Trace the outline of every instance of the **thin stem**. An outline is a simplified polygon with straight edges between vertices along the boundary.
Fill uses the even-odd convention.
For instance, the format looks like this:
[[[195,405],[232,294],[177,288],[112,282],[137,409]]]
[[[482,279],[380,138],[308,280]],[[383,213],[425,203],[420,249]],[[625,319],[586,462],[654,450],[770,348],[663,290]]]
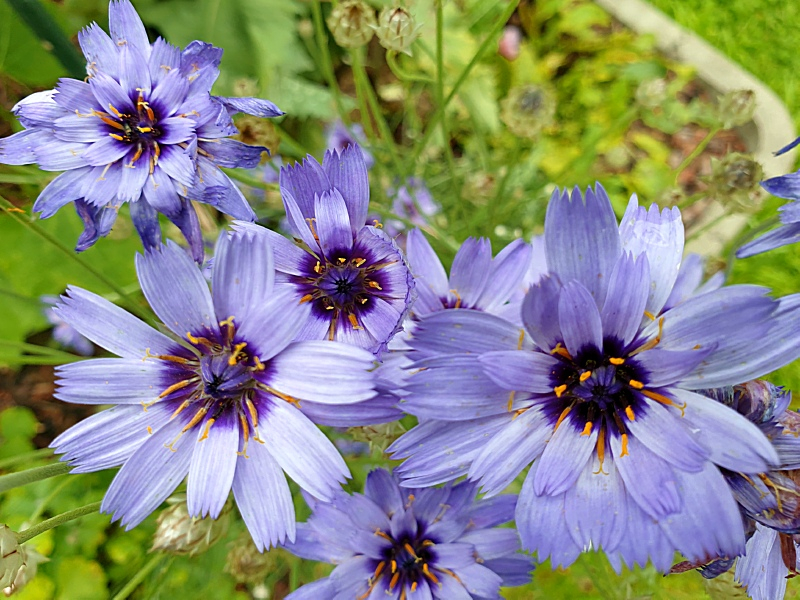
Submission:
[[[344,108],[334,69],[328,46],[328,39],[324,29],[321,7],[319,0],[315,0],[312,4],[312,16],[314,24],[316,40],[320,50],[320,54],[322,65],[322,71],[334,98],[338,113],[345,123],[349,123],[348,115]]]
[[[278,184],[265,182],[248,174],[247,172],[240,169],[222,169],[230,178],[240,182],[251,187],[264,190],[270,190],[277,191],[279,188]]]
[[[708,132],[708,133],[688,156],[681,163],[676,170],[675,181],[677,183],[680,175],[685,169],[691,165],[694,161],[705,149],[711,141],[722,129],[721,127],[715,127]]]
[[[444,60],[443,37],[443,0],[436,0],[436,94],[437,104],[441,106],[445,103],[444,94]],[[461,196],[461,187],[457,177],[454,157],[450,143],[450,137],[447,125],[447,117],[444,112],[439,122],[441,134],[443,139],[444,152],[450,173],[451,179],[451,187],[457,200],[458,206],[463,206],[463,200]]]
[[[403,171],[394,141],[393,135],[384,116],[372,85],[367,75],[363,60],[361,49],[355,49],[351,51],[353,73],[356,80],[360,85],[361,89],[361,93],[365,96],[371,110],[376,124],[389,152],[395,171],[395,175],[400,175]]]
[[[151,315],[145,311],[118,285],[78,256],[71,248],[67,247],[36,223],[22,217],[19,213],[24,211],[16,207],[4,197],[0,196],[0,206],[8,215],[59,250],[118,295],[134,314],[147,321],[151,321]]]
[[[0,460],[0,469],[4,470],[22,463],[52,456],[53,450],[49,448],[44,448],[10,457],[2,460]]]
[[[415,81],[427,83],[432,83],[435,81],[428,76],[410,73],[401,66],[398,60],[398,53],[390,50],[386,52],[386,58],[387,64],[394,75],[402,81]]]
[[[0,476],[0,493],[5,492],[11,489],[29,484],[38,481],[65,474],[71,469],[70,465],[64,462],[57,462],[46,466],[38,467],[15,473]]]
[[[38,521],[48,504],[56,497],[70,484],[78,478],[66,478],[53,489],[51,493],[39,502],[34,512],[30,517],[29,522],[34,522]]]
[[[103,501],[97,501],[76,509],[71,510],[46,520],[30,528],[17,533],[17,542],[21,544],[47,531],[65,523],[98,511]]]
[[[49,356],[62,359],[63,360],[72,360],[81,358],[67,352],[57,349],[35,344],[0,339],[0,348],[4,347],[9,347],[32,353],[38,355]]]
[[[7,0],[12,8],[42,42],[49,44],[52,53],[73,78],[82,79],[86,74],[86,61],[77,50],[70,40],[61,29],[56,21],[38,0]]]
[[[126,600],[144,580],[158,565],[164,557],[164,555],[160,553],[156,553],[151,558],[125,585],[113,598],[112,600]]]
[[[472,70],[495,41],[498,34],[515,10],[521,0],[511,0],[503,13],[489,32],[474,56],[459,76],[450,92],[434,113],[422,138],[414,149],[408,161],[409,167],[408,171],[412,171],[414,165],[424,150],[438,126],[439,120],[443,118],[446,108],[458,92]]]

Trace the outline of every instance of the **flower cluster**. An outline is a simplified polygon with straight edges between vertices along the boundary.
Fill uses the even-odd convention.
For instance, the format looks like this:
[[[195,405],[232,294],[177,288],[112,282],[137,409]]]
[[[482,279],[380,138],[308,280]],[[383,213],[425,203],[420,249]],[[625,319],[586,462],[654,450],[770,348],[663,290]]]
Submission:
[[[34,94],[17,104],[12,110],[26,129],[0,141],[0,163],[19,165],[35,163],[46,171],[67,171],[47,185],[33,207],[45,219],[72,202],[85,225],[75,250],[83,251],[110,232],[122,204],[130,203],[131,217],[146,249],[159,247],[161,237],[157,213],[162,213],[182,231],[190,245],[195,261],[203,261],[203,245],[198,219],[191,201],[204,202],[238,219],[252,220],[256,217],[239,190],[218,167],[255,167],[266,148],[250,146],[229,138],[238,132],[230,116],[239,112],[270,118],[284,114],[272,103],[258,98],[231,98],[212,96],[210,90],[219,73],[222,50],[201,41],[191,42],[183,51],[160,38],[150,44],[142,21],[128,0],[111,0],[109,7],[110,36],[94,22],[78,35],[87,63],[87,80],[61,79],[55,89]]]

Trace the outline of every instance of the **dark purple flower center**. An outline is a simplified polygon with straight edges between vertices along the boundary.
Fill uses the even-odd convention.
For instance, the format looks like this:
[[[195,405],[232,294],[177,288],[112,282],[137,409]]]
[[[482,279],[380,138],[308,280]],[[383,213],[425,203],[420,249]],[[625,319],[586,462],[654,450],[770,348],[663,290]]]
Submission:
[[[339,319],[346,319],[354,329],[362,329],[361,317],[373,309],[375,298],[388,298],[387,281],[381,270],[393,263],[377,263],[372,260],[369,252],[360,253],[356,246],[349,252],[338,252],[327,258],[309,254],[304,268],[305,274],[295,278],[304,294],[300,302],[313,302],[314,311],[331,319],[330,336],[332,340]]]
[[[132,162],[135,162],[145,149],[150,149],[155,157],[159,157],[160,149],[157,140],[162,133],[158,125],[157,116],[140,91],[136,103],[136,113],[122,113],[113,106],[109,104],[109,113],[95,111],[95,116],[99,117],[103,122],[110,126],[109,136],[123,143],[138,146]]]
[[[424,524],[420,523],[418,534],[405,533],[395,538],[384,532],[378,530],[374,533],[391,543],[383,549],[381,560],[377,562],[374,572],[370,580],[370,587],[364,595],[360,596],[359,600],[366,599],[378,583],[383,579],[388,583],[389,590],[394,590],[398,585],[403,598],[407,590],[414,593],[422,580],[427,579],[432,585],[438,585],[442,573],[455,577],[452,571],[434,565],[436,559],[435,540],[424,534]]]

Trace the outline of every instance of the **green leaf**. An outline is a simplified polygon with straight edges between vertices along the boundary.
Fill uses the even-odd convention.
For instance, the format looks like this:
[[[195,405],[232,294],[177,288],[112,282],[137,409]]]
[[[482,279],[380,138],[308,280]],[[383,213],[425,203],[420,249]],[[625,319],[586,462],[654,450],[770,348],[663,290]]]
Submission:
[[[56,579],[58,592],[55,600],[105,600],[110,596],[106,583],[106,575],[98,562],[87,560],[81,557],[75,556],[60,560],[57,570]]]

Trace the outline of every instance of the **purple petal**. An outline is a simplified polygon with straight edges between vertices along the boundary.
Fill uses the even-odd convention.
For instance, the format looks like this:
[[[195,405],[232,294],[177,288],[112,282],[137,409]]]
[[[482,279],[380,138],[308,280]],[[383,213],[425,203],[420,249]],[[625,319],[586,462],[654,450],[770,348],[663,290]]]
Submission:
[[[86,203],[91,204],[97,207],[103,207],[113,202],[116,198],[121,179],[122,171],[120,165],[113,165],[109,168],[103,167],[95,167],[86,175],[82,192],[83,199]]]
[[[484,369],[486,375],[502,388],[510,390],[545,393],[553,391],[549,375],[554,367],[560,362],[552,356],[541,352],[519,351],[499,351],[482,354],[478,359]]]
[[[137,110],[130,98],[117,80],[107,75],[103,72],[99,72],[90,78],[89,83],[91,90],[102,110],[111,112],[113,114],[115,109],[118,113],[136,114]]]
[[[406,251],[409,267],[415,276],[418,297],[413,306],[413,310],[418,316],[442,310],[442,299],[447,297],[450,288],[447,275],[437,255],[423,234],[416,228],[409,232],[406,242]]]
[[[282,188],[281,192],[287,218],[287,222],[291,231],[294,236],[299,238],[312,250],[318,247],[318,243],[310,229],[308,223],[294,197],[288,190]]]
[[[284,394],[303,400],[308,400],[325,404],[350,404],[367,400],[375,395],[374,386],[374,375],[367,371],[373,367],[373,354],[361,349],[334,342],[322,341],[306,341],[293,343],[271,361],[269,379],[270,385]],[[321,381],[325,382],[324,386],[319,385]]]
[[[549,271],[557,275],[563,281],[577,280],[586,288],[599,307],[604,303],[608,277],[621,252],[616,218],[605,190],[597,183],[596,192],[588,187],[584,204],[579,188],[575,188],[571,195],[565,190],[559,197],[558,189],[554,192],[547,209],[545,224],[546,255]]]
[[[70,116],[70,112],[62,107],[54,101],[54,97],[57,93],[56,89],[33,93],[21,100],[13,107],[12,111],[26,129],[41,127],[50,128],[59,119]],[[80,119],[83,127],[87,127],[91,122],[87,122],[85,117],[80,117],[71,114],[76,119]]]
[[[204,244],[201,229],[196,211],[191,201],[182,198],[180,199],[181,209],[176,215],[167,215],[168,219],[181,231],[189,245],[192,258],[199,264],[203,264],[204,254]]]
[[[555,348],[561,337],[561,330],[557,319],[552,317],[558,314],[559,301],[561,293],[561,286],[555,277],[545,276],[536,284],[530,287],[523,300],[521,310],[522,322],[536,345],[543,350],[548,351]]]
[[[111,164],[119,160],[129,152],[129,146],[125,143],[108,136],[106,136],[89,145],[81,144],[72,144],[72,151],[82,151],[79,162],[75,157],[68,158],[64,155],[64,159],[68,160],[70,164],[74,164],[78,166],[82,166],[86,164],[93,166],[103,166]],[[37,152],[37,156],[44,154],[41,150]],[[66,142],[61,151],[66,150]],[[75,167],[58,167],[63,169]]]
[[[709,459],[724,468],[737,472],[754,474],[767,471],[772,466],[779,464],[778,455],[770,442],[757,426],[731,408],[705,396],[676,388],[673,392],[678,401],[686,403],[685,417],[693,429],[698,429],[701,433],[704,444],[710,451]]]
[[[321,500],[328,500],[350,474],[344,461],[334,446],[317,427],[310,422],[299,410],[282,400],[276,398],[266,401],[260,398],[260,403],[264,408],[259,407],[259,429],[266,441],[267,450],[286,473],[291,478],[304,490]]]
[[[171,354],[175,353],[176,343],[166,336],[147,325],[134,316],[97,295],[77,287],[69,286],[66,295],[61,297],[60,303],[55,309],[57,316],[73,327],[81,334],[96,344],[121,357],[143,359],[149,350],[151,354]]]
[[[109,487],[101,506],[101,512],[112,514],[112,521],[120,520],[127,531],[139,524],[165,500],[181,482],[188,473],[192,454],[195,448],[195,440],[193,435],[180,435],[182,429],[193,415],[185,410],[167,425],[155,431],[128,460],[117,474]]]
[[[488,239],[467,238],[461,246],[454,259],[450,272],[450,297],[452,301],[460,299],[466,307],[474,307],[483,292],[491,271],[492,255],[491,245]]]
[[[54,127],[53,131],[56,138],[62,141],[71,142],[92,143],[107,137],[108,128],[102,121],[93,119],[88,119],[84,116],[72,114],[53,116],[49,122],[47,127]]]
[[[218,67],[222,58],[223,50],[205,42],[196,40],[189,43],[181,53],[180,72],[190,80],[190,95],[207,95],[219,74]]]
[[[195,133],[194,128],[194,124],[191,119],[177,116],[163,119],[158,122],[161,129],[161,135],[158,139],[159,144],[166,145],[178,144],[189,141]]]
[[[469,469],[469,479],[479,481],[486,498],[502,492],[519,474],[523,469],[541,454],[550,435],[550,430],[542,413],[535,409],[530,409],[516,417],[503,429],[501,434],[495,435],[482,448]]]
[[[178,110],[185,98],[189,88],[189,82],[176,67],[172,67],[168,70],[164,68],[170,65],[163,65],[155,68],[159,80],[154,80],[154,89],[148,96],[148,102],[158,109],[158,115],[161,119],[172,118]],[[152,61],[156,57],[155,52],[151,58],[150,71],[151,77],[154,71]],[[177,48],[172,47],[167,43],[163,41],[164,46],[168,46],[176,52]],[[157,142],[166,144],[160,137]],[[191,123],[191,119],[183,118],[186,122]],[[164,59],[170,59],[166,55]]]
[[[285,190],[294,199],[302,214],[302,218],[314,218],[314,202],[316,196],[320,196],[332,188],[331,184],[321,165],[310,155],[300,164],[282,167],[280,174],[280,187],[285,201]]]
[[[616,548],[626,533],[627,521],[627,500],[625,488],[615,466],[615,461],[600,461],[596,455],[593,460],[586,463],[575,485],[566,492],[564,500],[564,517],[573,540],[579,547],[596,549],[602,547],[604,551],[611,552]]]
[[[136,163],[132,161],[139,149],[135,148],[128,151],[126,158],[122,162],[122,176],[118,193],[118,199],[122,202],[135,202],[141,197],[143,189],[146,183],[149,172],[149,163],[150,157],[149,150],[145,150]]]
[[[130,203],[129,208],[131,219],[141,239],[143,246],[146,251],[158,251],[161,245],[161,231],[157,211],[142,197]]]
[[[194,165],[190,157],[185,150],[177,146],[166,146],[161,148],[161,154],[157,164],[158,168],[163,170],[173,179],[179,183],[187,187],[192,187],[195,183],[195,174]]]
[[[286,596],[286,600],[317,600],[320,598],[335,598],[337,593],[336,586],[328,577],[304,585],[295,591]]]
[[[623,251],[631,252],[635,258],[644,253],[648,258],[650,279],[649,294],[645,309],[654,315],[659,313],[667,301],[677,277],[683,253],[684,231],[680,213],[677,207],[659,212],[658,205],[652,204],[649,210],[639,206],[635,194],[631,199],[619,228],[619,232]]]
[[[493,351],[518,349],[522,330],[511,323],[488,313],[464,309],[441,311],[428,315],[420,320],[410,343],[413,348],[427,355],[458,353],[481,353]],[[523,340],[523,348],[530,348],[530,340]]]
[[[164,40],[163,38],[158,37],[151,47],[151,53],[148,61],[151,80],[156,89],[160,81],[166,78],[170,73],[177,72],[180,65],[180,49]],[[177,79],[186,80],[179,73]],[[152,94],[149,101],[153,101]]]
[[[92,23],[78,33],[78,40],[88,64],[87,69],[92,75],[101,72],[113,77],[118,77],[119,64],[117,47],[108,35],[100,27],[97,23]]]
[[[268,149],[262,146],[251,146],[235,140],[227,138],[222,138],[206,142],[202,142],[201,146],[203,150],[209,154],[209,158],[220,167],[233,168],[254,168],[258,166],[263,152],[268,152]]]
[[[346,203],[353,234],[362,228],[367,219],[369,199],[369,183],[367,173],[367,169],[361,149],[355,144],[351,144],[340,152],[333,150],[326,151],[323,160],[322,167],[332,187],[338,189]]]
[[[791,224],[783,225],[761,236],[739,248],[736,253],[737,258],[746,258],[787,245],[797,243],[800,239],[800,223],[793,223]]]
[[[652,452],[634,436],[629,436],[626,455],[622,456],[622,445],[619,437],[611,435],[609,441],[616,467],[623,480],[627,492],[643,511],[655,520],[679,511],[683,505],[677,489],[676,480],[671,467],[657,455]]]
[[[170,217],[174,217],[180,213],[182,209],[181,199],[176,191],[171,179],[162,169],[156,168],[146,181],[141,191],[146,201],[157,211]]]
[[[91,170],[90,166],[66,172],[58,176],[46,186],[34,203],[33,211],[41,213],[40,218],[50,218],[63,206],[81,197],[82,184]]]
[[[213,96],[214,99],[222,103],[231,114],[239,112],[259,117],[268,118],[281,116],[285,114],[273,103],[267,100],[253,97],[223,97]]]
[[[579,432],[582,428],[577,418],[569,413],[549,439],[541,456],[536,462],[538,466],[534,483],[534,490],[537,495],[556,496],[566,491],[574,485],[587,464],[591,463],[590,458],[593,454],[596,445],[599,427],[594,427],[589,435],[583,435]]]
[[[257,548],[261,551],[282,543],[287,540],[291,542],[295,541],[295,513],[290,490],[281,468],[263,444],[251,443],[248,448],[248,457],[238,456],[233,484],[234,496],[241,515]]]
[[[475,305],[489,312],[496,311],[508,302],[513,293],[522,288],[524,278],[530,264],[532,247],[519,238],[506,246],[495,258],[489,272],[489,278],[480,297]]]
[[[301,275],[305,272],[302,266],[307,256],[306,252],[290,241],[283,236],[267,228],[252,223],[240,221],[234,221],[232,225],[234,230],[239,231],[247,231],[254,235],[264,237],[272,249],[276,271],[292,275]]]
[[[239,450],[240,432],[239,424],[234,411],[224,410],[216,420],[208,415],[198,427],[198,434],[195,448],[192,458],[187,481],[187,509],[190,516],[202,518],[208,516],[215,520],[224,506],[230,492],[237,466],[237,454]]]
[[[147,403],[157,400],[160,392],[160,383],[167,380],[167,373],[162,360],[145,360],[138,358],[101,358],[82,361],[59,366],[56,371],[60,378],[55,396],[62,401],[83,404],[136,404]]]
[[[207,283],[197,266],[183,249],[170,241],[158,251],[149,252],[144,256],[136,254],[136,269],[143,292],[152,308],[168,328],[181,338],[186,338],[188,333],[200,337],[210,334],[216,339],[219,335],[219,328]]]
[[[44,131],[36,129],[28,129],[16,133],[8,137],[0,139],[0,163],[10,165],[23,165],[37,162],[36,150],[40,145],[49,143],[53,138],[52,133],[48,131]]]
[[[565,285],[562,291],[558,306],[558,315],[559,323],[566,347],[574,355],[589,347],[599,350],[603,348],[603,331],[601,317],[594,300],[587,289],[580,283],[575,280]]]
[[[368,474],[364,487],[364,494],[379,506],[387,515],[391,515],[396,512],[404,509],[404,501],[397,483],[388,471],[384,469],[374,469]]]
[[[109,29],[112,39],[117,46],[129,45],[142,55],[145,60],[149,58],[150,52],[150,44],[143,24],[132,4],[127,0],[112,0],[109,4]]]
[[[757,523],[755,532],[746,544],[745,556],[738,558],[735,573],[735,581],[746,587],[749,597],[759,600],[779,599],[785,597],[789,570],[785,564],[782,555],[782,549],[778,533]]]
[[[235,312],[231,315],[238,318],[237,334],[252,346],[250,350],[257,353],[260,359],[264,362],[283,352],[292,340],[296,339],[298,332],[307,320],[310,312],[310,305],[306,303],[299,303],[296,292],[287,286],[274,290],[268,299],[253,307],[248,312],[248,318],[244,319]]]
[[[602,326],[604,335],[615,337],[625,345],[631,342],[637,333],[643,317],[650,287],[650,273],[647,255],[642,255],[637,259],[624,251],[611,273],[607,295],[602,311]]]
[[[119,79],[120,85],[127,93],[131,97],[138,97],[139,93],[148,96],[151,89],[150,73],[146,58],[139,50],[130,45],[124,45],[119,47],[120,71],[120,75]],[[147,51],[150,49],[148,44]]]
[[[337,189],[333,189],[315,198],[316,231],[319,238],[319,246],[329,259],[333,259],[337,252],[347,252],[352,248],[353,240],[353,234],[349,219],[348,209],[344,199]]]
[[[87,204],[83,199],[79,199],[74,202],[74,206],[79,216],[84,221],[84,230],[77,241],[75,249],[76,252],[81,252],[92,246],[99,238],[108,235],[116,219],[118,207],[110,205],[103,207],[97,207]]]
[[[62,171],[81,168],[90,164],[81,154],[88,148],[87,144],[75,142],[65,142],[53,139],[49,139],[41,143],[37,143],[33,149],[37,163],[42,170],[49,171]],[[0,149],[0,157],[5,161],[3,155],[5,144]]]
[[[639,364],[646,369],[648,386],[653,387],[661,387],[679,382],[686,375],[691,372],[707,357],[713,352],[714,347],[708,347],[704,349],[678,351],[674,350],[665,350],[657,348],[640,353],[636,358]]]
[[[482,560],[482,564],[474,563],[470,565],[456,569],[455,572],[464,587],[473,597],[484,598],[494,598],[499,597],[499,589],[503,582],[502,578],[492,570],[485,566],[485,561]],[[508,536],[506,532],[499,530],[491,534],[500,533]],[[479,553],[482,559],[485,557]],[[517,545],[519,545],[518,537],[517,539]]]

